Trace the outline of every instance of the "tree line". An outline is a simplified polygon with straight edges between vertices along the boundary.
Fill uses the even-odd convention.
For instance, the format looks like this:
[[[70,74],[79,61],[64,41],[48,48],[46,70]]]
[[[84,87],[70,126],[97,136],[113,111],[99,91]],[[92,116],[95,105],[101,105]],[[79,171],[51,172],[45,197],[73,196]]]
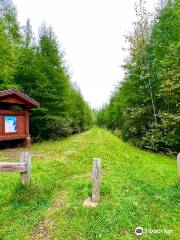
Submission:
[[[49,139],[57,139],[89,129],[92,123],[92,115],[90,107],[83,98],[79,88],[71,82],[71,78],[68,67],[64,59],[64,53],[61,49],[58,43],[57,38],[52,28],[43,24],[40,27],[39,34],[37,38],[34,36],[30,22],[30,20],[27,20],[26,26],[20,26],[17,20],[17,14],[16,9],[11,0],[0,0],[0,90],[15,88],[20,90],[31,97],[37,100],[42,106],[38,109],[31,110],[30,125],[30,131],[34,140]]]
[[[104,106],[97,114],[97,121],[98,125],[110,129],[125,140],[130,142],[139,147],[155,151],[173,153],[178,153],[180,144],[180,0],[175,0],[161,1],[161,4],[154,14],[152,18],[145,8],[145,0],[140,0],[136,5],[135,9],[137,20],[134,24],[134,31],[125,37],[128,44],[128,56],[123,66],[125,73],[124,79],[118,85],[113,93],[109,103]]]

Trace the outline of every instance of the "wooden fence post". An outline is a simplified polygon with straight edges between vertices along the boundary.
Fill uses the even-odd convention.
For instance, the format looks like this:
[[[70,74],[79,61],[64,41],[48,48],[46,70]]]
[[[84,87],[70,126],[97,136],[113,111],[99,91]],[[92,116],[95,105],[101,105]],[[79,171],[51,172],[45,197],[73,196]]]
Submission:
[[[177,167],[178,179],[178,183],[180,186],[180,152],[177,156]]]
[[[101,168],[101,159],[99,158],[95,158],[93,159],[93,163],[92,180],[92,196],[87,198],[84,202],[83,205],[84,206],[95,207],[93,208],[97,207],[98,204],[100,199],[100,184]]]
[[[92,185],[92,201],[95,202],[99,202],[100,198],[100,183],[101,167],[101,159],[97,158],[94,158],[93,161],[93,172],[92,176],[93,180]]]
[[[30,180],[31,170],[31,155],[27,152],[22,152],[20,156],[20,163],[25,163],[25,165],[26,171],[24,172],[20,172],[20,176],[22,184],[25,185],[29,184]]]

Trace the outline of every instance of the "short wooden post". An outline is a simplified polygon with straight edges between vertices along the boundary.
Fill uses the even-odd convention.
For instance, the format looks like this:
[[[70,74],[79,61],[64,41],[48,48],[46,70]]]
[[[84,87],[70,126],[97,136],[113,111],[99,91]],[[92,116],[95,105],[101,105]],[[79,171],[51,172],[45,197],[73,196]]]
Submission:
[[[25,140],[24,138],[24,146],[26,147],[30,147],[31,145],[31,137],[29,135],[28,138],[27,136]]]
[[[22,152],[20,156],[20,163],[25,163],[25,165],[26,171],[24,172],[20,172],[20,176],[22,184],[25,185],[29,184],[30,180],[31,170],[31,155],[27,152]]]
[[[180,152],[177,156],[177,165],[178,179],[178,183],[180,186]]]
[[[100,184],[101,168],[101,159],[97,158],[94,158],[93,160],[93,164],[92,181],[92,196],[87,198],[84,202],[83,205],[84,206],[95,207],[93,208],[97,207],[98,204],[100,199]]]
[[[100,183],[101,167],[101,159],[97,158],[94,158],[93,161],[93,172],[92,176],[93,180],[92,185],[92,201],[95,202],[99,202],[100,198]]]

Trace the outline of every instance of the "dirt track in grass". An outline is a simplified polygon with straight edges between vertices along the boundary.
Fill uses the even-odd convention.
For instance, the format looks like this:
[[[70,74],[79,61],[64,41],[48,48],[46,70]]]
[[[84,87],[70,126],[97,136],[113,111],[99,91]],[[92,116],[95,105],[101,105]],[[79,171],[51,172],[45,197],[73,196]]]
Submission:
[[[31,184],[28,188],[24,188],[20,185],[18,174],[0,174],[0,204],[1,208],[0,217],[0,239],[3,240],[55,239],[60,240],[88,240],[101,239],[106,240],[127,239],[131,240],[137,238],[133,230],[138,226],[148,229],[164,229],[173,230],[172,234],[144,234],[140,239],[179,239],[179,233],[180,191],[177,185],[177,179],[176,162],[174,158],[151,153],[143,151],[123,142],[119,139],[103,129],[93,128],[91,131],[73,136],[61,141],[48,141],[33,145],[29,150],[32,154],[32,180]],[[102,160],[102,169],[103,173],[101,185],[101,201],[98,207],[94,209],[83,207],[83,202],[91,194],[91,177],[92,161],[93,157],[100,157]],[[11,161],[13,157],[18,161],[19,154],[24,148],[0,151],[0,155],[1,161]]]

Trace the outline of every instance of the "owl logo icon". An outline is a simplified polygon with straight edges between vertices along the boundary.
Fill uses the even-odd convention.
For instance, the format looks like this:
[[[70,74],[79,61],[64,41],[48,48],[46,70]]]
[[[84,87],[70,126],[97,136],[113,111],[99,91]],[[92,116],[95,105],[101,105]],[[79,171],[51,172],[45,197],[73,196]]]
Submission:
[[[141,227],[137,227],[135,230],[135,234],[139,236],[143,234],[143,228]]]

